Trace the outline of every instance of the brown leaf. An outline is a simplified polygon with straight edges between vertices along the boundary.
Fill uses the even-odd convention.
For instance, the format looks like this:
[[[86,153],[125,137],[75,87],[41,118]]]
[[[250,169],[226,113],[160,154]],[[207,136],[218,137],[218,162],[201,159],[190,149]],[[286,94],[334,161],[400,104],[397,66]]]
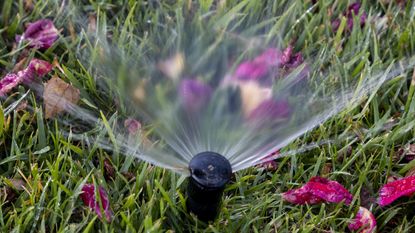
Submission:
[[[45,118],[48,119],[53,117],[61,113],[75,104],[79,101],[80,97],[80,91],[76,88],[65,82],[56,76],[52,77],[45,85],[43,97],[44,98],[45,112]]]
[[[415,167],[412,167],[410,170],[409,169],[405,175],[405,177],[414,176],[415,176]]]
[[[27,57],[23,57],[13,68],[12,71],[13,73],[17,73],[19,71],[24,69],[27,61]]]
[[[106,158],[104,161],[104,175],[107,181],[115,178],[115,169],[112,164],[110,160]]]
[[[327,177],[332,171],[332,164],[330,163],[325,163],[322,168],[321,170],[321,174],[323,177]]]
[[[131,172],[122,172],[121,174],[129,181],[131,181],[135,179],[135,175]]]

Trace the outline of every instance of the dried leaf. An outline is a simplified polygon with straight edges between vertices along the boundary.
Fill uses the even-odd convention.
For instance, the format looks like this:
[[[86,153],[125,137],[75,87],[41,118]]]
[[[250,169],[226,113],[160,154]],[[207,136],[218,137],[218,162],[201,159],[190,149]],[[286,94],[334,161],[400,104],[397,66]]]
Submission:
[[[110,180],[115,178],[115,172],[116,172],[114,167],[113,166],[110,160],[106,158],[104,161],[104,175],[106,179],[106,180]]]
[[[135,179],[135,175],[131,172],[122,172],[121,174],[129,181],[131,181]]]
[[[43,97],[44,98],[45,112],[45,118],[48,119],[53,117],[61,113],[67,109],[70,109],[72,105],[76,105],[80,98],[80,91],[76,88],[65,82],[56,76],[52,77],[45,85]]]

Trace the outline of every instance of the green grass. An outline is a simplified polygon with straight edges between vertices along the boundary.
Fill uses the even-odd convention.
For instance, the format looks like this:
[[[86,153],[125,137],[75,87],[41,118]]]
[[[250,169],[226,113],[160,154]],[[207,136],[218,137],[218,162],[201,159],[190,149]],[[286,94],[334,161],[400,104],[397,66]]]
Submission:
[[[415,164],[396,159],[398,149],[413,142],[415,118],[414,85],[410,81],[413,72],[409,69],[406,73],[386,83],[370,100],[335,117],[289,145],[285,150],[301,149],[306,144],[336,138],[338,142],[278,160],[278,170],[268,171],[254,167],[236,173],[226,190],[222,208],[216,221],[206,225],[185,211],[185,195],[186,179],[174,173],[137,160],[132,161],[122,154],[101,149],[95,144],[78,141],[63,133],[69,130],[60,120],[44,120],[41,100],[30,90],[24,99],[30,107],[17,111],[16,107],[27,88],[22,86],[14,93],[1,102],[0,131],[0,170],[2,190],[0,204],[0,232],[265,232],[344,232],[360,205],[367,207],[376,215],[379,232],[415,232],[414,198],[403,198],[389,206],[382,208],[375,203],[378,191],[390,175],[404,176]],[[200,0],[191,4],[187,1],[84,1],[77,10],[97,13],[98,26],[107,25],[114,42],[128,51],[136,48],[138,53],[169,52],[175,49],[189,49],[187,26],[203,31],[204,26],[232,31],[242,30],[244,25],[256,26],[270,42],[278,35],[285,45],[295,38],[295,47],[303,52],[307,58],[320,59],[323,67],[328,65],[334,57],[347,62],[339,68],[345,76],[353,76],[378,67],[384,68],[393,61],[401,61],[415,52],[413,3],[409,1],[404,8],[391,1],[363,1],[363,7],[371,20],[362,28],[357,27],[350,33],[340,32],[336,35],[327,24],[333,19],[326,12],[339,16],[348,5],[347,1],[319,1],[318,6],[304,14],[312,3],[300,1],[286,15],[284,10],[289,1],[218,1]],[[109,121],[116,110],[113,93],[102,91],[96,84],[88,66],[79,60],[76,53],[84,42],[76,35],[74,39],[67,28],[83,26],[85,21],[60,6],[59,2],[51,0],[34,1],[33,9],[25,9],[23,1],[4,0],[0,4],[0,72],[2,76],[12,69],[22,52],[14,47],[14,35],[23,32],[25,23],[47,17],[54,19],[57,27],[63,29],[62,36],[54,47],[42,52],[31,50],[27,54],[52,61],[55,57],[66,72],[53,71],[81,90],[82,106],[98,113],[102,111]],[[341,183],[353,193],[354,199],[350,206],[339,204],[325,204],[309,206],[298,206],[282,201],[280,193],[302,185],[315,175],[328,177]],[[99,219],[78,197],[85,182],[93,182],[103,186],[108,192],[114,217],[111,224]],[[104,159],[109,159],[116,170],[114,179],[105,179]],[[10,191],[10,179],[23,180],[26,188]],[[382,21],[377,18],[380,13],[389,19],[378,32],[375,27]],[[58,119],[68,120],[75,125],[80,123],[65,114]],[[175,39],[170,37],[172,26],[179,33]],[[130,180],[124,176],[126,171],[135,177]],[[225,2],[221,9],[220,2]],[[285,24],[290,25],[283,30]]]

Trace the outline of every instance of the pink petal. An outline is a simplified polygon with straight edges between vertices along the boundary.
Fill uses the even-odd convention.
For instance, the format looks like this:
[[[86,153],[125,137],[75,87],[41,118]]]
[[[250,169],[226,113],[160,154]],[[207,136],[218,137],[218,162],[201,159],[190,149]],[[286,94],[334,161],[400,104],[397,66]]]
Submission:
[[[342,185],[336,181],[332,181],[322,177],[314,177],[310,179],[310,180],[307,184],[311,192],[315,195],[328,202],[338,203],[344,200],[346,204],[350,204],[353,198],[352,194]]]
[[[254,59],[254,62],[257,63],[262,63],[267,65],[268,66],[277,66],[282,63],[283,58],[284,54],[278,49],[274,48],[269,48],[266,50]]]
[[[324,201],[324,200],[312,194],[308,188],[309,187],[304,186],[303,187],[296,189],[290,190],[282,194],[283,199],[293,204],[303,205],[306,204],[318,204]]]
[[[55,27],[52,21],[47,19],[43,19],[30,23],[23,35],[19,36],[15,36],[17,41],[24,40],[28,41],[30,47],[34,47],[40,49],[46,49],[52,46],[53,43],[57,40],[58,36],[58,31]]]
[[[355,2],[348,6],[348,8],[343,14],[347,19],[347,28],[349,31],[353,29],[353,15],[358,15],[360,10],[361,6],[360,2]],[[360,26],[363,27],[366,21],[367,16],[366,12],[363,12],[360,18]],[[332,21],[332,27],[334,31],[338,31],[337,30],[340,24],[340,19],[335,19],[337,20]]]
[[[363,207],[360,207],[357,213],[355,218],[353,220],[348,226],[348,228],[352,231],[357,231],[360,233],[371,233],[375,232],[376,224],[376,220],[373,214],[367,209]]]
[[[53,67],[49,62],[35,58],[30,61],[29,65],[25,69],[18,72],[17,74],[25,83],[29,83],[34,81],[36,76],[41,77],[45,75],[51,71]]]
[[[138,133],[138,132],[141,128],[141,123],[135,119],[129,118],[125,120],[124,123],[125,129],[126,127],[129,133],[129,134],[134,135]]]
[[[264,101],[257,107],[249,114],[248,118],[249,120],[258,121],[269,121],[273,120],[284,119],[290,116],[291,112],[291,108],[287,100],[276,100],[270,99]]]
[[[0,80],[0,96],[3,96],[9,92],[15,87],[18,85],[19,85],[22,80],[21,79],[18,75],[14,74],[10,73],[12,74],[7,74],[4,78]]]
[[[381,206],[385,206],[390,204],[397,199],[403,196],[408,196],[412,195],[415,191],[415,176],[409,176],[386,184],[380,189],[378,202]]]
[[[100,218],[102,218],[102,214],[100,204],[96,199],[95,196],[95,188],[94,184],[85,184],[82,189],[83,192],[82,192],[80,196],[85,205],[89,206],[90,208],[94,210],[99,217]],[[110,209],[110,205],[107,193],[103,187],[99,187],[99,190],[100,200],[102,204],[102,208],[104,209],[104,213],[107,221],[110,222],[112,217],[112,213]]]
[[[251,61],[247,61],[249,62],[244,62],[239,65],[236,70],[234,74],[234,78],[238,80],[257,80],[267,75],[269,71],[269,66],[264,63],[255,62]]]
[[[268,155],[261,161],[265,161],[259,164],[259,166],[264,168],[268,170],[276,170],[277,168],[277,164],[274,160],[279,156],[279,150],[276,151]]]
[[[28,83],[34,81],[36,76],[41,77],[45,75],[51,71],[53,67],[51,64],[46,61],[35,58],[31,60],[29,64],[25,69],[20,71],[15,74],[11,73],[6,75],[1,81],[0,79],[0,96],[3,96],[9,92],[15,87],[23,82]]]
[[[183,79],[180,84],[178,92],[185,109],[191,112],[196,112],[205,104],[209,101],[213,91],[210,86],[198,80],[194,79]]]
[[[283,194],[283,199],[294,204],[315,204],[323,202],[339,203],[343,201],[347,204],[350,204],[353,198],[352,194],[339,183],[335,181],[332,181],[322,177],[314,177],[302,187],[297,189],[291,190]]]
[[[40,77],[41,77],[47,74],[52,70],[53,66],[53,65],[46,61],[34,58],[34,59],[31,60],[28,66],[28,68],[33,69],[36,75]]]
[[[272,68],[278,67],[281,62],[282,55],[281,51],[275,48],[269,48],[250,61],[246,61],[240,64],[235,71],[233,78],[237,80],[257,80],[261,79],[266,76],[270,72]]]

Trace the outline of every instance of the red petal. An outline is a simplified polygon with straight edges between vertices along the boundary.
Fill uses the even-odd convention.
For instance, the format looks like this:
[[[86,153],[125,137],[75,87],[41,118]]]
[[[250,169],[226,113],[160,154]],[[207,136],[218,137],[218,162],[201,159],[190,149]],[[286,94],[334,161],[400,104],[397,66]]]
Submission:
[[[291,203],[300,205],[309,204],[317,204],[323,202],[324,200],[314,195],[310,192],[306,186],[296,189],[290,190],[282,194],[283,199]]]
[[[283,194],[283,199],[294,204],[315,204],[323,202],[323,201],[327,202],[338,203],[343,201],[347,204],[350,204],[353,198],[352,194],[349,193],[339,182],[333,181],[320,177],[312,177],[308,183],[302,187],[298,189],[291,190]]]
[[[84,203],[86,205],[93,209],[100,218],[102,218],[101,207],[99,202],[95,198],[95,186],[92,184],[85,184],[82,189],[83,193],[80,196]],[[108,195],[103,187],[99,187],[99,190],[100,200],[102,204],[102,208],[104,209],[105,216],[108,222],[112,221],[111,220],[112,214],[109,208],[110,204],[109,203]]]
[[[356,216],[353,220],[348,226],[348,227],[351,231],[355,231],[360,230],[357,232],[362,233],[371,233],[375,231],[376,225],[376,220],[373,214],[367,209],[363,207],[360,207]]]
[[[403,196],[408,196],[412,195],[415,191],[415,176],[411,176],[391,182],[390,182],[384,185],[380,190],[378,203],[382,206],[385,206],[390,204],[397,199]]]
[[[308,184],[307,184],[311,192],[315,195],[328,202],[331,202],[338,203],[344,200],[346,204],[350,204],[353,198],[352,194],[339,183],[336,181],[332,181],[322,177],[314,177],[309,180]]]

